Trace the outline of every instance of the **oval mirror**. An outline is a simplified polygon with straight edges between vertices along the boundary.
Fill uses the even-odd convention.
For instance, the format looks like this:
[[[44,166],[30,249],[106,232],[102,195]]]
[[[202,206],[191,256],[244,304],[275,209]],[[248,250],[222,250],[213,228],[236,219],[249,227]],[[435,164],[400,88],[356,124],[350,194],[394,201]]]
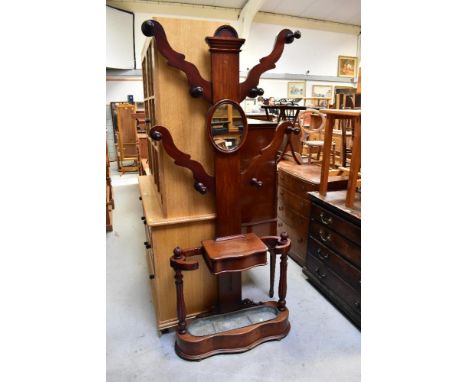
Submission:
[[[227,153],[234,152],[242,146],[247,134],[247,120],[244,112],[239,104],[231,100],[226,99],[218,102],[210,108],[207,119],[208,131],[211,140],[217,150]]]

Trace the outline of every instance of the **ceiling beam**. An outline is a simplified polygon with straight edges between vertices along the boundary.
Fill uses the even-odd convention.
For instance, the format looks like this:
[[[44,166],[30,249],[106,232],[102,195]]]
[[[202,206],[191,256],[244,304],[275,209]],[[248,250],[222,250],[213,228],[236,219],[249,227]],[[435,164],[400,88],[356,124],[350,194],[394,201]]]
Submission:
[[[242,9],[239,15],[238,24],[238,30],[240,38],[248,39],[248,35],[249,35],[252,23],[257,13],[264,4],[265,0],[248,0]]]
[[[303,28],[327,31],[352,34],[357,36],[361,30],[360,26],[335,22],[323,20],[285,15],[259,11],[254,18],[253,22],[289,26],[294,26],[294,28]]]
[[[121,0],[107,0],[106,4],[113,7],[118,8],[132,12],[146,13],[150,13],[156,16],[159,15],[178,16],[190,18],[217,19],[237,21],[240,10],[238,9],[205,5],[200,5],[180,3],[170,3],[162,1]]]

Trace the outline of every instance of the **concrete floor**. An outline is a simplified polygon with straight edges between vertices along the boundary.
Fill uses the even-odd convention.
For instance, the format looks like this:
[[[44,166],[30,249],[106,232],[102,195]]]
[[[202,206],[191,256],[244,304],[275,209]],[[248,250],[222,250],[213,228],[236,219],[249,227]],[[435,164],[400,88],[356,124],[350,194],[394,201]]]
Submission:
[[[112,177],[115,205],[113,213],[114,232],[107,233],[107,382],[142,381],[204,381],[288,381],[351,382],[360,381],[360,332],[307,282],[298,265],[292,259],[288,263],[288,284],[287,305],[290,311],[291,332],[283,340],[264,343],[250,351],[240,354],[215,356],[199,362],[190,362],[180,359],[174,352],[175,331],[158,336],[153,310],[143,244],[145,237],[143,225],[140,219],[142,213],[136,174],[117,175],[114,168]],[[267,293],[269,282],[269,266],[264,266],[245,272],[243,295],[257,301],[268,301]]]

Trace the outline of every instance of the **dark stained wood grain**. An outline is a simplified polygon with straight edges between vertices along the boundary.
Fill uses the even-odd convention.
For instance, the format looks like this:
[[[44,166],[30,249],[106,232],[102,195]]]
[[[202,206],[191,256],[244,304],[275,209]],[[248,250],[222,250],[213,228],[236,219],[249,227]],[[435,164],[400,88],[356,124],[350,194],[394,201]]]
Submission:
[[[291,35],[294,35],[292,31],[288,29],[282,29],[277,36],[272,50],[270,54],[260,59],[259,64],[255,65],[249,72],[245,81],[240,84],[240,88],[238,102],[240,102],[247,97],[251,89],[256,88],[259,82],[260,77],[263,73],[276,67],[276,62],[278,61],[282,54],[286,43],[292,42]]]
[[[180,151],[175,145],[169,130],[162,126],[154,126],[150,131],[149,135],[152,139],[161,141],[167,154],[173,158],[176,165],[187,168],[192,172],[195,182],[195,187],[199,192],[204,193],[207,191],[214,191],[215,184],[214,177],[208,175],[200,163],[191,159],[190,155],[187,154]],[[197,183],[202,183],[202,185],[197,188]],[[202,186],[207,187],[205,190]]]
[[[148,37],[154,37],[156,41],[156,49],[160,52],[162,56],[166,58],[169,66],[176,68],[184,72],[189,83],[190,89],[199,87],[203,90],[199,91],[190,92],[195,96],[199,95],[211,103],[212,101],[212,94],[211,83],[202,78],[200,73],[195,65],[185,60],[185,56],[184,55],[173,50],[168,41],[165,31],[161,24],[154,20],[148,20],[143,23],[141,28],[144,35]]]

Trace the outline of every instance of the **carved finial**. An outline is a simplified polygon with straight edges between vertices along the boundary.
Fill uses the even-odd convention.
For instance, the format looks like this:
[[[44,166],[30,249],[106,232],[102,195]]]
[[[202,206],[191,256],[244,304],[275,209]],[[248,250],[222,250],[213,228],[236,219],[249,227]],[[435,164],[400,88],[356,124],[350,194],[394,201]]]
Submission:
[[[288,240],[289,236],[287,232],[282,232],[280,235],[280,242],[284,243],[285,242]]]
[[[301,37],[301,33],[300,31],[296,31],[293,33],[294,32],[289,32],[286,36],[285,42],[288,44],[292,43],[296,37],[296,39],[302,38]]]
[[[150,135],[152,139],[156,141],[160,141],[162,139],[162,135],[161,133],[157,131],[152,129],[150,132]]]
[[[146,20],[146,21],[142,23],[141,30],[144,35],[148,37],[150,37],[154,36],[155,24],[157,23],[153,20]]]
[[[202,194],[206,194],[207,191],[207,187],[201,182],[195,181],[194,187],[198,192]]]
[[[180,247],[178,246],[173,250],[174,258],[176,259],[180,259],[184,256],[182,256],[182,251]]]
[[[260,96],[264,94],[264,90],[261,88],[254,87],[249,90],[248,97],[253,98]]]
[[[195,98],[198,98],[202,96],[204,91],[203,87],[199,86],[192,86],[189,91],[190,95]]]

